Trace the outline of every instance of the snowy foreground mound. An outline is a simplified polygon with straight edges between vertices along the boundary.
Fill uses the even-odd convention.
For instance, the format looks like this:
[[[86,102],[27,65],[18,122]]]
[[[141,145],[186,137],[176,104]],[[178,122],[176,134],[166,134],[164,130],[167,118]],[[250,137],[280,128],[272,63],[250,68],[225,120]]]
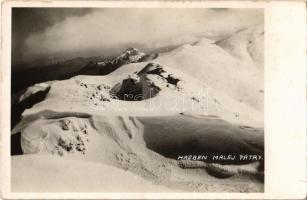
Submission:
[[[212,191],[255,192],[263,190],[263,158],[264,152],[263,129],[263,57],[262,53],[263,31],[258,28],[252,28],[238,33],[224,40],[216,42],[203,38],[197,43],[183,45],[150,61],[125,64],[110,74],[103,76],[76,76],[67,80],[42,83],[28,88],[18,101],[22,102],[39,91],[44,91],[46,98],[23,112],[22,119],[12,131],[13,136],[19,136],[22,154],[36,154],[17,156],[12,159],[13,191],[80,191],[76,188],[83,188],[87,191],[112,192],[138,191],[142,192],[185,191]],[[177,160],[184,155],[205,155],[211,157],[215,155],[224,155],[223,159],[195,161]],[[123,177],[128,184],[119,184],[110,177]],[[258,159],[240,160],[240,155],[254,155]],[[32,184],[27,184],[28,174],[34,174]],[[82,180],[88,180],[88,176],[92,185],[83,186]],[[41,178],[50,184],[38,187]],[[72,185],[62,187],[63,181],[73,182]],[[224,159],[229,155],[237,155],[232,159]],[[130,185],[138,185],[138,189],[134,188]]]

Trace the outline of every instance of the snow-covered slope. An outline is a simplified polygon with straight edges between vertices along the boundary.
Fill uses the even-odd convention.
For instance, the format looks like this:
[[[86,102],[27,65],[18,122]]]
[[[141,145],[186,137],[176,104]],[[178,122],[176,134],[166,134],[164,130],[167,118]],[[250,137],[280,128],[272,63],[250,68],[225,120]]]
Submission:
[[[259,163],[250,161],[226,161],[227,165],[222,165],[224,161],[217,161],[213,164],[200,161],[187,161],[179,162],[175,159],[180,155],[192,154],[199,155],[209,155],[213,153],[220,155],[222,153],[263,155],[263,130],[236,126],[212,116],[201,116],[186,114],[182,114],[166,116],[147,116],[143,117],[125,116],[112,116],[90,115],[83,113],[69,113],[45,111],[24,119],[26,123],[19,126],[17,132],[21,130],[21,146],[25,154],[35,154],[39,157],[28,157],[22,158],[23,162],[17,158],[13,160],[14,170],[13,183],[16,190],[24,191],[30,188],[34,191],[53,191],[59,188],[56,184],[64,179],[75,184],[59,190],[76,190],[72,187],[81,187],[85,184],[79,181],[85,176],[87,170],[91,170],[90,177],[96,176],[91,191],[110,192],[115,191],[120,192],[129,191],[130,185],[116,185],[112,181],[108,181],[113,186],[107,186],[100,189],[94,185],[102,179],[107,180],[113,175],[117,177],[121,175],[120,171],[114,169],[114,167],[130,172],[122,174],[124,178],[142,183],[142,177],[155,185],[161,185],[167,187],[171,191],[219,191],[222,186],[224,191],[262,191],[262,183],[255,180],[263,175],[263,170],[259,170]],[[38,169],[37,175],[33,177],[36,181],[28,183],[24,188],[21,183],[25,182],[27,175]],[[161,192],[165,191],[165,187],[147,187],[145,182],[144,190],[142,186],[139,191],[149,191]],[[38,176],[49,182],[54,182],[42,188],[37,186]],[[74,171],[85,165],[80,163],[89,163],[89,168],[84,167],[78,175],[74,177]],[[95,170],[99,167],[110,170],[105,172],[110,177]],[[53,155],[62,158],[48,159],[41,156]],[[56,178],[51,175],[55,170],[60,177]],[[204,170],[194,172],[193,168],[199,168]],[[229,177],[227,180],[215,178],[216,177]],[[17,167],[24,164],[19,173]],[[141,177],[136,179],[131,173]],[[64,165],[69,172],[65,174]],[[113,166],[108,169],[106,165]]]
[[[146,180],[139,176],[127,171],[101,163],[89,162],[84,162],[72,159],[71,160],[67,159],[66,160],[53,156],[36,156],[29,155],[25,156],[21,156],[13,157],[12,162],[12,178],[13,186],[12,191],[21,192],[70,192],[154,192],[158,191],[163,192],[171,192],[172,190],[160,185],[154,184]],[[27,176],[24,176],[24,173],[31,174],[31,181],[29,181]],[[117,177],[121,177],[119,182]],[[36,169],[44,169],[40,171]],[[114,187],[115,184],[118,187]],[[67,180],[67,182],[62,180]]]
[[[236,179],[240,189],[247,191],[260,191],[263,183],[250,181],[263,176],[263,161],[244,163],[227,164],[228,168],[218,162],[213,164],[200,162],[200,168],[204,168],[208,172],[198,172],[186,177],[186,172],[179,166],[175,157],[184,152],[195,153],[252,154],[263,155],[263,65],[262,47],[263,39],[263,31],[258,27],[241,31],[221,41],[213,41],[203,38],[197,43],[183,45],[150,61],[142,59],[145,55],[132,48],[127,55],[119,55],[119,60],[130,61],[105,76],[93,76],[79,75],[67,80],[48,82],[30,87],[20,99],[20,103],[39,91],[48,89],[45,99],[23,112],[21,121],[12,129],[12,134],[20,134],[20,145],[24,154],[52,154],[79,160],[103,163],[127,170],[153,182],[169,186],[174,190],[186,189],[190,191],[218,191],[216,187],[222,182],[208,175],[214,173],[228,177],[238,174],[250,174],[246,177]],[[224,189],[228,191],[238,191],[238,185],[228,182]],[[212,180],[217,184],[209,185],[205,180]],[[201,184],[195,187],[190,184]],[[203,176],[204,180],[198,178]]]
[[[210,88],[215,89],[224,94],[229,96],[237,101],[242,102],[255,109],[261,111],[263,110],[263,64],[258,62],[259,55],[263,50],[258,43],[263,43],[263,35],[259,33],[258,27],[242,31],[222,41],[214,43],[202,41],[194,45],[186,44],[156,59],[160,63],[170,67],[178,69],[205,83]],[[252,54],[255,58],[258,54],[257,59],[253,59]],[[256,41],[251,43],[250,41]]]

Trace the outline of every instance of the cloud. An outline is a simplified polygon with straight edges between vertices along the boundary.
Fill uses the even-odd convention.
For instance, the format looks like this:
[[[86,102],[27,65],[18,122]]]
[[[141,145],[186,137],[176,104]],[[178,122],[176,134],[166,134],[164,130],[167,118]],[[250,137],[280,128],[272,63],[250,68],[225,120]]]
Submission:
[[[41,31],[34,32],[28,35],[24,44],[25,50],[23,56],[29,60],[53,56],[62,56],[66,57],[104,55],[112,55],[132,46],[148,51],[165,46],[176,45],[188,42],[195,42],[199,36],[205,36],[212,38],[231,33],[239,29],[263,23],[263,11],[259,9],[223,9],[177,8],[162,9],[148,8],[136,9],[138,8],[109,8],[107,9],[93,9],[85,14],[79,15],[69,15],[55,23],[46,27]]]
[[[77,8],[73,9],[69,8],[12,8],[12,48],[13,64],[21,60],[26,59],[23,57],[29,56],[23,52],[27,51],[29,47],[25,48],[25,41],[30,35],[34,34],[38,34],[44,32],[47,28],[52,26],[55,24],[59,23],[68,17],[75,16],[81,17],[91,12],[91,9],[87,8]]]

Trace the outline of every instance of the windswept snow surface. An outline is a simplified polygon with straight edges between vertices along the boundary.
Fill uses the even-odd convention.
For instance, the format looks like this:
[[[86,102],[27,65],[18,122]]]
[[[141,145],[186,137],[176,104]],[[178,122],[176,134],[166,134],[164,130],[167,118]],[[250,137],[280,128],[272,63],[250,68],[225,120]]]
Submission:
[[[171,190],[160,185],[154,184],[146,180],[139,176],[127,171],[101,163],[93,162],[84,162],[77,160],[69,159],[65,159],[53,156],[42,156],[26,155],[24,156],[17,156],[12,158],[12,181],[14,183],[13,191],[24,192],[34,191],[37,192],[65,192],[69,191],[74,192],[98,192],[104,190],[110,192],[153,192],[157,191],[166,192],[171,192]],[[27,172],[31,177],[31,184],[29,184],[28,177],[22,173]]]
[[[12,161],[12,188],[16,191],[68,191],[123,192],[129,191],[146,192],[183,191],[196,192],[263,192],[264,165],[263,104],[263,30],[259,27],[240,31],[228,38],[218,41],[212,41],[202,37],[199,42],[183,45],[150,61],[131,63],[122,66],[110,74],[103,76],[91,76],[79,75],[67,80],[42,83],[29,88],[19,101],[23,101],[39,91],[48,89],[45,99],[22,112],[22,120],[12,129],[12,135],[19,135],[21,149],[24,155],[14,157]],[[208,155],[219,154],[227,155],[234,154],[259,155],[262,159],[241,162],[237,160],[228,161],[178,161],[177,157],[184,154]],[[48,184],[39,187],[41,176]],[[26,182],[34,173],[33,181]],[[119,177],[123,177],[124,182],[119,181]],[[86,185],[89,179],[90,184]]]

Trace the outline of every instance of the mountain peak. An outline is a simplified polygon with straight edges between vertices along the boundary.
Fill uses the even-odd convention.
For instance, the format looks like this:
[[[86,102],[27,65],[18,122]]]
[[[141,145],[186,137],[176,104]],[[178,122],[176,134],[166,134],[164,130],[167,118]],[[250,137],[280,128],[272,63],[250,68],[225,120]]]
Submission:
[[[144,55],[146,54],[142,52],[138,49],[133,47],[131,47],[127,49],[120,54],[123,55]]]
[[[131,47],[127,49],[119,55],[116,59],[117,60],[127,61],[132,62],[137,62],[146,55],[145,53],[140,51],[140,50],[136,48]]]
[[[132,52],[130,51],[135,52],[140,52],[140,50],[136,48],[132,47],[128,48],[123,52]]]

